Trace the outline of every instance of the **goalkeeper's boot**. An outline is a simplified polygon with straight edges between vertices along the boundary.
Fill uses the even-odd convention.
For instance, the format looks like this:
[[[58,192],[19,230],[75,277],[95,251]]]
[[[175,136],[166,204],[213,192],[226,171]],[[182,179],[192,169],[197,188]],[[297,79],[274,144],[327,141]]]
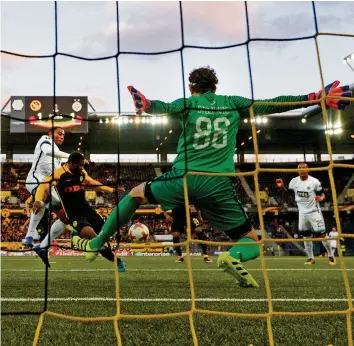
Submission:
[[[46,266],[46,267],[50,268],[48,253],[48,249],[44,249],[40,248],[40,245],[36,245],[33,247],[33,251],[39,256],[42,261]]]
[[[259,287],[258,283],[255,280],[242,265],[240,261],[231,256],[230,256],[228,252],[224,252],[218,257],[217,262],[218,267],[222,269],[226,272],[233,276],[241,287]]]
[[[125,272],[126,270],[126,265],[124,261],[120,258],[116,259],[118,260],[118,272]]]
[[[328,257],[329,261],[329,264],[332,265],[336,265],[336,261],[335,257]]]
[[[206,263],[213,263],[212,259],[207,255],[203,255],[204,261]]]
[[[184,260],[183,256],[179,256],[177,260],[176,259],[175,263],[183,263],[184,261]]]
[[[307,265],[311,265],[315,264],[315,260],[311,258],[310,258],[303,264]]]
[[[72,245],[76,247],[78,249],[84,251],[84,254],[87,262],[93,262],[97,257],[99,253],[97,250],[98,249],[93,249],[89,246],[90,240],[88,239],[83,239],[76,235],[75,234],[72,238]]]

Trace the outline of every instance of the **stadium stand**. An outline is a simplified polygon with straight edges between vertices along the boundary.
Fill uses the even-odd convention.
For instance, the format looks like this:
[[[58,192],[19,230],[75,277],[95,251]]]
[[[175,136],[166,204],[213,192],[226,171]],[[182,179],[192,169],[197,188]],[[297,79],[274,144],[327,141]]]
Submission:
[[[27,219],[24,209],[24,202],[30,196],[23,184],[31,166],[29,163],[22,163],[6,162],[1,165],[2,173],[2,179],[1,183],[2,191],[7,191],[11,193],[2,195],[2,208],[18,209],[22,212],[2,218],[1,241],[21,241],[26,231],[25,223]],[[154,164],[142,164],[136,165],[122,164],[118,173],[116,163],[96,163],[92,162],[86,168],[89,175],[95,179],[107,185],[112,185],[119,173],[120,183],[127,192],[142,181],[152,180],[156,175]],[[262,202],[262,208],[285,206],[292,208],[296,206],[292,195],[286,199],[279,192],[274,183],[276,178],[282,178],[286,186],[294,176],[294,173],[261,173],[259,176],[260,190],[265,192],[266,197]],[[297,238],[297,213],[271,213],[265,215],[265,225],[267,233],[270,238]],[[140,221],[147,225],[152,235],[168,234],[171,225],[161,216],[151,215],[149,216],[140,216],[131,223]],[[96,193],[94,198],[89,201],[95,208],[109,208],[116,205],[115,194],[108,194]],[[347,169],[334,169],[334,175],[338,196],[340,195],[351,177]],[[255,204],[244,188],[241,179],[235,177],[234,182],[238,197],[246,207],[253,208]],[[332,196],[329,190],[329,180],[327,172],[318,171],[312,174],[321,181],[327,196],[326,206],[330,208],[332,204]],[[205,223],[204,228],[209,239],[213,241],[224,241],[228,239],[226,234],[217,230]],[[352,214],[341,213],[343,225],[343,233],[353,233],[353,226],[354,222]],[[334,224],[333,213],[330,210],[324,213],[328,232]],[[249,214],[251,222],[256,229],[260,228],[257,213],[250,211]],[[129,242],[128,235],[129,224],[120,229],[122,242]],[[291,243],[282,243],[278,249],[287,252],[296,250]],[[253,170],[252,164],[237,164],[236,167],[243,171]],[[254,186],[253,178],[245,176],[246,181],[252,193]],[[347,197],[343,199],[342,205],[353,204],[352,198]],[[171,165],[167,164],[160,167],[162,173],[169,170]],[[60,235],[62,239],[70,238],[69,230]],[[354,248],[352,240],[348,239],[348,249]],[[293,167],[297,163],[291,164],[282,164],[283,168]],[[271,163],[266,165],[272,167]],[[353,182],[349,187],[354,186]]]

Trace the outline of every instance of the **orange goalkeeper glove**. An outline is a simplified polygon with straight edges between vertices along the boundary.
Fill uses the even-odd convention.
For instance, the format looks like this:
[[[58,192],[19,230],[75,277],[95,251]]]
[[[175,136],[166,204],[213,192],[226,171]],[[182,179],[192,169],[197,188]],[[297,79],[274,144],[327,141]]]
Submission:
[[[151,101],[147,99],[146,98],[144,95],[132,86],[128,86],[128,89],[133,99],[136,110],[136,114],[137,114],[141,115],[143,111],[144,112],[151,107]]]
[[[350,97],[352,96],[352,93],[347,85],[345,86],[339,87],[337,86],[341,83],[339,81],[335,81],[325,87],[325,92],[327,96]],[[350,104],[350,100],[343,100],[328,98],[326,98],[325,102],[328,107],[343,110]],[[310,93],[308,96],[308,100],[318,100],[321,98],[322,94],[322,90],[318,91],[320,92],[314,93]]]

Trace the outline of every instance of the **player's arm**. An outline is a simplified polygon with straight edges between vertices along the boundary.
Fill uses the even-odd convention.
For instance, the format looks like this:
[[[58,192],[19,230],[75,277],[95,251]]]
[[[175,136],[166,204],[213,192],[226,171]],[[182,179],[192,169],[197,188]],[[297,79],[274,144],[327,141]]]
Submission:
[[[173,222],[173,217],[169,215],[166,211],[163,211],[164,216],[166,221],[169,222]]]
[[[114,193],[114,188],[106,186],[87,175],[87,172],[85,175],[85,180],[83,181],[83,185],[88,185],[95,189],[96,189],[99,191],[110,193]],[[117,187],[118,192],[124,192],[124,188],[120,187]]]
[[[180,114],[184,112],[191,107],[191,103],[190,99],[186,98],[181,98],[169,103],[164,102],[159,100],[150,100],[146,98],[143,94],[132,86],[128,86],[128,89],[132,97],[136,110],[136,114],[142,114],[142,112],[146,112],[148,114],[170,114],[168,115]]]
[[[290,197],[291,193],[293,189],[293,180],[290,181],[289,187],[287,190],[284,184],[282,179],[276,179],[276,184],[277,186],[281,191],[286,198]]]
[[[326,196],[324,192],[321,184],[319,180],[318,182],[317,180],[315,190],[316,195],[315,200],[319,203],[325,200]]]
[[[198,208],[197,213],[197,218],[200,224],[203,224],[204,221],[201,214],[201,212]]]
[[[311,106],[310,104],[306,105],[287,105],[283,102],[293,102],[308,101],[307,95],[301,95],[299,96],[281,96],[270,99],[256,100],[253,102],[279,102],[280,104],[264,104],[254,106],[254,114],[256,115],[260,114],[264,115],[276,113],[281,113],[289,111],[294,109],[298,109],[303,107],[307,107]],[[251,99],[246,98],[238,96],[231,96],[232,101],[235,107],[243,117],[250,117],[249,108],[253,103]]]
[[[276,105],[275,104],[255,105],[254,110],[255,115],[260,114],[265,115],[275,113],[281,113],[300,108],[305,108],[313,105],[314,104],[318,104],[318,100],[322,98],[322,90],[316,93],[311,93],[306,95],[290,96],[279,96],[271,99],[257,100],[253,102],[277,102],[281,103]],[[349,97],[353,96],[348,86],[338,87],[340,81],[335,81],[325,87],[326,95],[328,96]],[[249,108],[253,103],[251,99],[235,96],[231,96],[234,105],[239,111],[241,115],[249,117]],[[348,100],[327,99],[325,100],[327,107],[344,110],[349,105],[350,101]],[[313,103],[301,105],[285,105],[284,102],[300,102],[303,101],[313,101]]]
[[[168,103],[158,100],[151,100],[151,105],[145,112],[148,114],[164,114],[175,115],[183,113],[191,107],[191,101],[185,98],[181,98],[169,103]]]
[[[41,144],[40,148],[45,155],[57,158],[61,158],[66,159],[71,155],[60,150],[54,146],[54,150],[52,144],[48,139]]]
[[[30,222],[30,218],[28,218],[23,225],[24,230],[27,226],[28,226]]]
[[[33,196],[31,195],[25,202],[25,208],[27,217],[30,217],[30,205],[34,200]]]

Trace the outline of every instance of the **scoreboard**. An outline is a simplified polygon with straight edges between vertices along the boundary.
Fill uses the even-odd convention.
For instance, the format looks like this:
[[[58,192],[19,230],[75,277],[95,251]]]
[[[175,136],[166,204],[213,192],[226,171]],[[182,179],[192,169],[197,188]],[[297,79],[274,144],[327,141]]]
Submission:
[[[86,96],[59,96],[55,97],[47,96],[11,96],[11,110],[10,133],[38,132],[43,132],[48,130],[53,126],[59,126],[63,128],[68,132],[77,133],[88,133],[88,100]]]

